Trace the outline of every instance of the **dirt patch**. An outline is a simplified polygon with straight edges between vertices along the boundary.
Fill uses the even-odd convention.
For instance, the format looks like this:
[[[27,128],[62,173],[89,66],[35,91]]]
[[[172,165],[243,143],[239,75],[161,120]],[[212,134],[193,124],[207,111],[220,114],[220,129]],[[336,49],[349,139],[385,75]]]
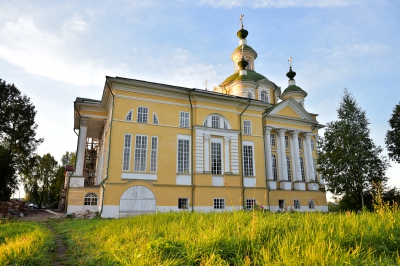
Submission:
[[[47,211],[49,210],[41,209],[29,209],[28,211],[28,215],[21,217],[16,218],[17,221],[36,221],[41,222],[46,221],[51,217],[55,216],[54,212],[58,212],[55,210],[51,210],[51,212]]]
[[[53,262],[52,265],[55,266],[61,266],[65,265],[64,262],[67,255],[67,249],[63,242],[62,237],[62,235],[57,233],[53,226],[54,225],[50,222],[45,222],[45,224],[50,231],[51,231],[55,238],[56,245],[54,248],[55,254],[53,258]]]

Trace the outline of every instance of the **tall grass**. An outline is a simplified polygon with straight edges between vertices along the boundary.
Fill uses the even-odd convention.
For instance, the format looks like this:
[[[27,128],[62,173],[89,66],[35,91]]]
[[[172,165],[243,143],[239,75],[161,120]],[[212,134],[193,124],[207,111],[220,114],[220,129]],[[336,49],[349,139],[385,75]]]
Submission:
[[[400,264],[399,248],[400,244],[400,212],[364,213],[359,214],[351,213],[332,214],[320,213],[273,213],[254,211],[248,212],[238,211],[222,213],[193,213],[187,212],[146,215],[116,220],[75,220],[57,223],[55,228],[65,235],[70,257],[69,264],[90,265],[346,265],[391,265]]]
[[[51,265],[51,258],[50,251],[54,245],[53,237],[48,229],[42,224],[31,222],[10,222],[5,224],[0,224],[0,265]]]

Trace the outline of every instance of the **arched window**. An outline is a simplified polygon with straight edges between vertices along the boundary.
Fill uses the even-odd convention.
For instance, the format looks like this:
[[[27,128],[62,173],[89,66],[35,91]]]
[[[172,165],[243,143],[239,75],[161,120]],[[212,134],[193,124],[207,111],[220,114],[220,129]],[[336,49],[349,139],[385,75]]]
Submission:
[[[131,110],[127,113],[126,117],[126,121],[132,121],[133,110]]]
[[[98,198],[96,194],[92,192],[91,192],[87,194],[86,195],[84,199],[84,205],[97,205],[97,200]]]
[[[267,103],[268,103],[268,96],[266,91],[262,91],[260,95],[261,97],[261,101]]]
[[[291,181],[291,172],[290,163],[290,159],[287,155],[286,157],[287,165],[287,169],[288,181]]]
[[[300,157],[300,161],[301,173],[302,181],[305,182],[305,173],[304,166],[304,162],[302,157]]]
[[[223,129],[231,129],[229,121],[227,120],[222,116],[218,114],[212,114],[208,116],[207,116],[203,124],[205,127],[209,127]]]
[[[248,98],[252,99],[253,97],[251,91],[249,91],[247,95]]]
[[[277,167],[276,156],[273,154],[271,154],[272,162],[272,168],[273,176],[273,180],[277,181],[278,174],[277,173]]]

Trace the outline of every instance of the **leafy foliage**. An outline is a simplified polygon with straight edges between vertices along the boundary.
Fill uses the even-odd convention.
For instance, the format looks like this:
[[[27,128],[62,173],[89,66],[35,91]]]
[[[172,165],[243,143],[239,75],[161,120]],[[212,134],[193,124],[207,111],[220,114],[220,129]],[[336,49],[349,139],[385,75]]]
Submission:
[[[396,105],[394,109],[391,117],[389,121],[388,121],[391,128],[391,130],[388,130],[386,134],[385,142],[387,147],[388,153],[389,158],[398,163],[400,163],[400,104]]]
[[[57,169],[58,162],[49,153],[42,156],[36,155],[29,159],[28,164],[23,168],[22,172],[22,181],[24,184],[24,189],[28,200],[35,202],[41,205],[44,203],[49,204],[51,200],[50,195],[50,186],[54,179],[55,179],[58,168]]]
[[[372,185],[372,182],[384,184],[387,180],[385,173],[389,163],[385,157],[378,157],[382,151],[381,147],[375,145],[370,137],[369,123],[365,113],[358,105],[352,95],[345,89],[338,112],[338,120],[328,123],[323,136],[319,141],[318,163],[319,167],[318,170],[324,178],[327,186],[327,190],[338,196],[343,195],[352,203],[352,209],[359,209],[364,206],[364,199]]]
[[[0,199],[7,200],[15,189],[18,182],[16,175],[17,171],[21,169],[38,145],[43,142],[43,139],[36,139],[36,133],[37,125],[35,121],[36,112],[35,108],[26,95],[21,95],[21,92],[12,84],[8,84],[0,79],[0,144],[1,148],[0,163],[2,167],[2,171],[0,171]]]

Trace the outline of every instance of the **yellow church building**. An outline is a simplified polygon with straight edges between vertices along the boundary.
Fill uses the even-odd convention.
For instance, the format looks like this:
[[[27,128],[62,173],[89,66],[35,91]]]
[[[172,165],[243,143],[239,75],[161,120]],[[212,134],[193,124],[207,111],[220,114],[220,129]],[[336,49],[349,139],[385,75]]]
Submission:
[[[295,73],[290,65],[287,75],[289,79],[287,88],[283,90],[274,83],[255,71],[256,52],[247,43],[248,31],[242,27],[237,33],[239,45],[230,56],[234,64],[234,73],[211,91],[169,85],[120,77],[107,77],[101,100],[77,98],[74,104],[74,126],[79,132],[76,166],[68,181],[67,213],[86,210],[99,211],[102,217],[122,217],[145,213],[172,211],[229,211],[235,209],[250,209],[261,206],[272,211],[292,209],[296,211],[328,211],[323,181],[316,170],[316,141],[318,130],[323,127],[316,119],[317,115],[306,111],[305,99],[308,94],[294,83]]]

